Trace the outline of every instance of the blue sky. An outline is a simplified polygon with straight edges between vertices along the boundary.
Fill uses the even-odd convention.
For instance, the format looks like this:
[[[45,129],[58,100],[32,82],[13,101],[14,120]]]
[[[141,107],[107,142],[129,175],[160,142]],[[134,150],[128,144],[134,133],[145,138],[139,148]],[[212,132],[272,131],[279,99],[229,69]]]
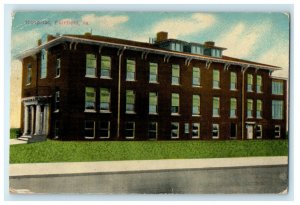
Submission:
[[[13,14],[12,31],[12,56],[36,45],[37,40],[45,33],[54,34],[58,33],[63,34],[67,33],[72,34],[82,34],[90,31],[94,34],[147,42],[150,37],[155,37],[156,32],[164,30],[168,32],[170,37],[192,42],[202,42],[210,40],[215,41],[217,46],[225,47],[228,49],[223,54],[233,57],[255,61],[283,67],[283,71],[279,71],[274,75],[288,77],[289,23],[289,16],[283,13],[253,13],[249,12],[239,13],[216,13],[162,12],[75,12],[46,12],[18,12]],[[61,25],[57,23],[66,20],[71,21],[78,21],[80,25]],[[33,21],[49,21],[50,24],[32,24]]]

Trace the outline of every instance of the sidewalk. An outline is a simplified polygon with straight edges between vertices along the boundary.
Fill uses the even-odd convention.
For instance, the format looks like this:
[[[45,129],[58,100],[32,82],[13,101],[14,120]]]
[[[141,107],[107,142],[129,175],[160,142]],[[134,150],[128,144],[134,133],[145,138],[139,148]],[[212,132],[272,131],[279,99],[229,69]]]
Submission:
[[[16,139],[10,139],[10,145],[21,144],[26,144],[27,142],[28,141],[24,141]]]
[[[279,157],[259,157],[237,158],[221,158],[199,159],[179,159],[157,160],[141,160],[119,161],[84,162],[51,163],[38,163],[16,164],[9,164],[10,172],[10,177],[31,176],[48,175],[59,175],[78,174],[113,173],[127,172],[146,171],[171,170],[192,169],[228,168],[239,167],[264,166],[288,165],[288,156],[281,156]]]

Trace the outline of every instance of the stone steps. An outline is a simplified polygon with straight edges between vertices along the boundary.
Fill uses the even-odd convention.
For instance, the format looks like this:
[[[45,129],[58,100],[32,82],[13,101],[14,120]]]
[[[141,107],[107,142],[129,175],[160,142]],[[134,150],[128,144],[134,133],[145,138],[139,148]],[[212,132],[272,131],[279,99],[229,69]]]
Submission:
[[[29,136],[26,135],[22,136],[16,139],[19,139],[17,140],[27,141],[27,143],[32,143],[46,141],[46,139],[47,139],[45,135],[35,135]]]

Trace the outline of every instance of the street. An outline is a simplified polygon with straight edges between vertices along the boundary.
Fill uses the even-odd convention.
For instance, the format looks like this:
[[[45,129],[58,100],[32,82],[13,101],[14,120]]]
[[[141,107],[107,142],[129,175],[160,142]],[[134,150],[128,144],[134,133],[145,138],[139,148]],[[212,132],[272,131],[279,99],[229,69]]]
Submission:
[[[87,174],[47,176],[20,176],[10,177],[10,189],[14,189],[17,194],[19,189],[26,193],[56,193],[60,194],[65,193],[70,193],[113,194],[128,194],[132,193],[141,194],[162,194],[166,193],[183,194],[205,194],[224,193],[228,194],[243,193],[279,193],[287,189],[288,183],[288,169],[287,165],[279,165],[275,166],[244,167],[224,168],[199,169],[160,171],[149,171],[135,172]]]

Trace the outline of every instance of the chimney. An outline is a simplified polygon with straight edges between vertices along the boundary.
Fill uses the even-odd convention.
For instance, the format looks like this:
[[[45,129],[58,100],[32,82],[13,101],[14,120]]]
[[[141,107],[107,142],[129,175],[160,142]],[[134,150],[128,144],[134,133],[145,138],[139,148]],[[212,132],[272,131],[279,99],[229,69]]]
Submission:
[[[168,32],[161,31],[157,33],[156,43],[157,42],[163,41],[168,39]]]
[[[207,41],[203,44],[205,44],[205,47],[214,47],[215,46],[215,42],[211,41]]]

